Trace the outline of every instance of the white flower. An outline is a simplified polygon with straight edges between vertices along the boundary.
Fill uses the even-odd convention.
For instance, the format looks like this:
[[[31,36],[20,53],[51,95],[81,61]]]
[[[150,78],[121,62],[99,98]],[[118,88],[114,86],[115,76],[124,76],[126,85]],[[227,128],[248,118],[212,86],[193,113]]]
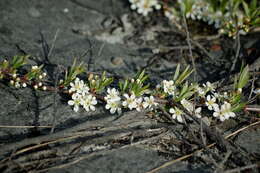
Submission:
[[[149,12],[153,11],[153,7],[154,8],[157,10],[161,9],[161,5],[158,2],[158,0],[129,0],[129,1],[131,4],[131,9],[133,10],[137,10],[138,13],[143,15],[144,16],[148,15]]]
[[[143,98],[141,97],[139,98],[137,98],[136,101],[137,105],[136,109],[139,113],[143,108],[143,103],[142,105]]]
[[[213,92],[214,97],[217,99],[221,98],[222,97],[219,93]]]
[[[90,110],[95,111],[95,106],[93,106],[97,104],[97,102],[96,97],[93,96],[89,94],[90,95],[84,95],[82,98],[80,103],[88,113]]]
[[[124,96],[126,99],[127,100],[123,101],[122,105],[125,107],[127,107],[131,110],[134,108],[138,107],[137,106],[136,98],[134,93],[132,93],[130,97],[128,94],[124,94]]]
[[[15,87],[18,88],[20,88],[21,85],[20,84],[17,80],[15,83]]]
[[[119,101],[107,101],[107,103],[105,107],[106,109],[110,109],[110,113],[113,114],[116,112],[119,114],[121,114],[122,110],[121,109],[121,102]]]
[[[144,100],[143,105],[144,109],[149,108],[147,109],[153,110],[155,106],[156,107],[158,104],[157,102],[156,104],[154,97],[152,96],[148,97],[144,97]]]
[[[202,85],[206,88],[206,91],[215,91],[215,86],[212,86],[214,85],[209,82],[205,82],[207,83]]]
[[[107,90],[107,94],[108,93],[104,99],[107,101],[120,101],[121,99],[119,95],[119,91],[118,91],[114,88],[110,89],[109,87]]]
[[[76,78],[75,81],[70,83],[71,88],[69,90],[70,93],[75,92],[79,93],[80,94],[88,94],[89,90],[89,88],[84,84],[83,80],[81,80],[78,78]]]
[[[190,112],[194,111],[193,110],[193,106],[194,108],[193,104],[185,99],[183,99],[182,98],[181,103],[185,109],[186,109]]]
[[[195,112],[195,116],[198,118],[201,118],[201,112],[202,108],[201,107],[197,107],[199,108],[196,108],[194,114]]]
[[[215,110],[219,109],[219,105],[217,104],[216,103],[216,99],[213,95],[211,99],[211,97],[209,94],[206,99],[207,101],[205,103],[209,110]]]
[[[198,87],[197,91],[199,95],[199,96],[204,97],[206,93],[204,89],[200,87]]]
[[[68,104],[75,107],[72,109],[76,112],[78,112],[81,101],[82,100],[82,96],[76,93],[75,92],[72,96],[72,100],[70,100],[69,99]]]
[[[167,81],[168,80],[163,80],[162,83],[164,92],[170,95],[174,95],[174,94],[176,87],[174,85],[174,81],[173,80]]]
[[[182,98],[181,103],[185,109],[191,113],[191,114],[195,113],[194,114],[197,118],[201,118],[201,107],[196,108],[195,111],[193,111],[195,107],[194,106],[193,104],[185,99],[183,99]]]
[[[173,114],[172,117],[173,119],[177,119],[178,122],[183,122],[182,116],[183,112],[179,109],[176,107],[174,108],[170,108],[169,112],[172,114]]]
[[[216,111],[213,113],[214,118],[215,117],[217,117],[222,121],[223,121],[230,118],[230,117],[234,117],[236,116],[234,112],[231,111],[231,104],[227,102],[225,102],[222,106],[221,104],[221,109],[214,110]]]

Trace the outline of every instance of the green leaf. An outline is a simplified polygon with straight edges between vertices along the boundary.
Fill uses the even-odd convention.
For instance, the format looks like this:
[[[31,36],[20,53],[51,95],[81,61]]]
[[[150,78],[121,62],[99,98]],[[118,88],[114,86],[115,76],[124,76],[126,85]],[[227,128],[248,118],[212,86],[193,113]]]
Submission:
[[[190,76],[193,71],[194,70],[190,70],[190,66],[187,66],[186,68],[181,74],[176,81],[176,84],[180,84],[186,79]]]
[[[188,82],[186,81],[181,90],[180,95],[181,96],[185,93],[187,92],[188,88]]]
[[[128,83],[128,80],[125,80],[123,87],[123,90],[121,91],[125,92],[126,88],[127,89],[129,81]]]
[[[251,0],[250,7],[250,9],[256,9],[257,5],[257,0]]]
[[[180,64],[178,64],[176,68],[175,73],[173,78],[174,82],[178,77],[180,72]]]
[[[26,64],[26,61],[29,56],[30,55],[24,56],[20,56],[16,55],[18,56],[14,56],[10,64],[13,69],[16,69]]]
[[[245,13],[247,17],[250,17],[250,10],[247,4],[248,3],[242,2]]]
[[[249,66],[247,66],[249,65],[245,66],[240,74],[239,79],[239,80],[238,84],[237,89],[239,88],[243,89],[242,88],[248,83],[250,75],[249,74]]]
[[[241,103],[233,106],[232,107],[231,111],[234,112],[238,112],[242,110],[243,110],[247,103]]]
[[[234,90],[237,89],[238,83],[238,76],[236,74],[234,78],[234,83],[233,88]]]

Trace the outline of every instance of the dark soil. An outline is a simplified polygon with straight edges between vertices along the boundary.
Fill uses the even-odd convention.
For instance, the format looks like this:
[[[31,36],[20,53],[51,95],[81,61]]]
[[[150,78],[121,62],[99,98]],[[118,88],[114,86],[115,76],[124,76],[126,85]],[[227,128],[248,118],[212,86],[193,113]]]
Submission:
[[[181,161],[161,167],[164,163],[186,155],[205,147],[200,136],[200,126],[194,122],[187,126],[170,122],[161,115],[152,115],[133,111],[124,113],[121,117],[109,114],[104,108],[100,107],[95,112],[89,113],[82,111],[75,113],[67,104],[66,97],[50,92],[36,91],[29,88],[21,89],[15,89],[1,82],[0,87],[0,126],[51,126],[40,128],[6,128],[0,127],[0,172],[10,173],[23,172],[43,172],[62,173],[119,172],[140,173],[147,172],[159,167],[158,172],[162,173],[177,172],[220,172],[231,169],[258,164],[260,159],[260,135],[259,124],[246,129],[242,131],[228,140],[224,140],[224,136],[259,120],[257,113],[247,113],[242,112],[234,119],[222,123],[214,120],[208,129],[204,126],[206,142],[206,146],[216,141],[216,145]],[[186,37],[158,13],[145,18],[130,11],[126,0],[61,0],[57,1],[49,0],[0,0],[0,60],[9,59],[15,55],[27,54],[32,55],[29,64],[33,65],[45,63],[45,69],[48,73],[49,80],[53,80],[58,66],[69,67],[75,58],[88,65],[88,71],[93,72],[107,71],[109,75],[121,77],[130,77],[142,69],[146,69],[153,84],[171,76],[179,62],[184,66],[192,64]],[[238,72],[242,63],[250,64],[250,70],[255,71],[259,70],[260,44],[260,33],[253,33],[240,38],[241,48],[236,62],[235,57],[237,49],[236,41],[224,36],[210,40],[206,39],[206,35],[216,33],[209,25],[206,29],[199,29],[206,24],[195,24],[189,22],[190,33],[194,39],[192,50],[198,74],[197,78],[199,82],[209,81],[218,83],[222,81],[221,86],[228,86],[234,74]],[[52,52],[46,57],[46,44],[51,48]],[[260,87],[259,78],[256,74],[255,87]],[[53,123],[56,124],[54,133],[50,133]],[[256,165],[248,172],[257,172]],[[235,61],[235,69],[230,70]],[[249,85],[246,93],[251,92]],[[256,102],[251,104],[260,104]]]

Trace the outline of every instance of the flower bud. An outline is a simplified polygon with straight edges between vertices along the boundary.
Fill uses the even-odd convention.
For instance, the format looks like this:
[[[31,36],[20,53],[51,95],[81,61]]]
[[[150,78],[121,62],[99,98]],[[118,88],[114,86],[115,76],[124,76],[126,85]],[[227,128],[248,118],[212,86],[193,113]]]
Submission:
[[[11,85],[14,85],[14,81],[12,79],[10,82]]]
[[[16,78],[17,76],[17,74],[15,73],[11,75],[13,76],[11,77]]]
[[[91,72],[88,77],[88,79],[90,82],[93,78],[94,76]]]
[[[32,66],[32,70],[34,70],[38,69],[38,68],[37,64],[36,66]]]

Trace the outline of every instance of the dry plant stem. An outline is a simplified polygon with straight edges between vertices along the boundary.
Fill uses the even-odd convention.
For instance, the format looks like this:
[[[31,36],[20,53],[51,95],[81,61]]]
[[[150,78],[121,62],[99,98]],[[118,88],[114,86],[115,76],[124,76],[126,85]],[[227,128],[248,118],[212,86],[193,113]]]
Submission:
[[[192,156],[205,150],[204,148],[197,150],[187,155],[185,155],[174,160],[172,160],[168,162],[167,162],[160,166],[150,171],[146,172],[147,173],[155,173],[160,170],[171,165],[175,163],[186,159],[192,157]],[[225,135],[225,139],[229,139],[230,137],[234,136],[243,131],[249,128],[257,125],[260,124],[260,121],[258,121],[256,122],[251,124],[236,131],[226,136]],[[216,145],[216,143],[214,143],[207,145],[206,148],[210,148]]]
[[[216,61],[214,57],[202,46],[199,42],[193,39],[190,39],[190,42],[195,46],[202,50],[202,52],[206,54],[211,61],[216,63]],[[181,35],[181,36],[186,37],[185,31],[182,30],[182,26],[181,28],[177,27],[179,31],[177,31],[175,32]]]
[[[225,171],[223,172],[226,173],[240,173],[240,172],[248,169],[259,168],[260,166],[260,162],[256,162],[258,163],[246,166],[233,169]]]
[[[249,112],[250,111],[255,112],[259,112],[260,114],[260,106],[258,105],[247,105],[244,110]]]
[[[49,51],[47,57],[48,55],[48,59],[50,57],[54,48],[59,32],[59,30],[58,28],[53,39],[52,45]]]
[[[210,41],[215,40],[220,38],[221,34],[217,33],[219,34],[213,35],[205,35],[207,36],[201,35],[196,35],[192,38],[195,40],[205,40]]]
[[[235,58],[232,65],[230,72],[234,71],[237,61],[238,60],[241,47],[240,40],[240,36],[239,32],[237,32],[236,41],[236,51]]]
[[[52,126],[18,126],[4,125],[0,125],[0,128],[52,128]]]
[[[192,59],[192,63],[194,71],[194,82],[198,81],[197,80],[197,70],[195,64],[195,62],[192,51],[190,35],[187,24],[186,18],[183,14],[183,19],[186,33],[186,37],[187,43],[189,47],[190,58]]]
[[[251,87],[250,93],[248,99],[249,100],[251,100],[254,89],[254,85],[256,78],[255,73],[253,73],[253,77]]]

